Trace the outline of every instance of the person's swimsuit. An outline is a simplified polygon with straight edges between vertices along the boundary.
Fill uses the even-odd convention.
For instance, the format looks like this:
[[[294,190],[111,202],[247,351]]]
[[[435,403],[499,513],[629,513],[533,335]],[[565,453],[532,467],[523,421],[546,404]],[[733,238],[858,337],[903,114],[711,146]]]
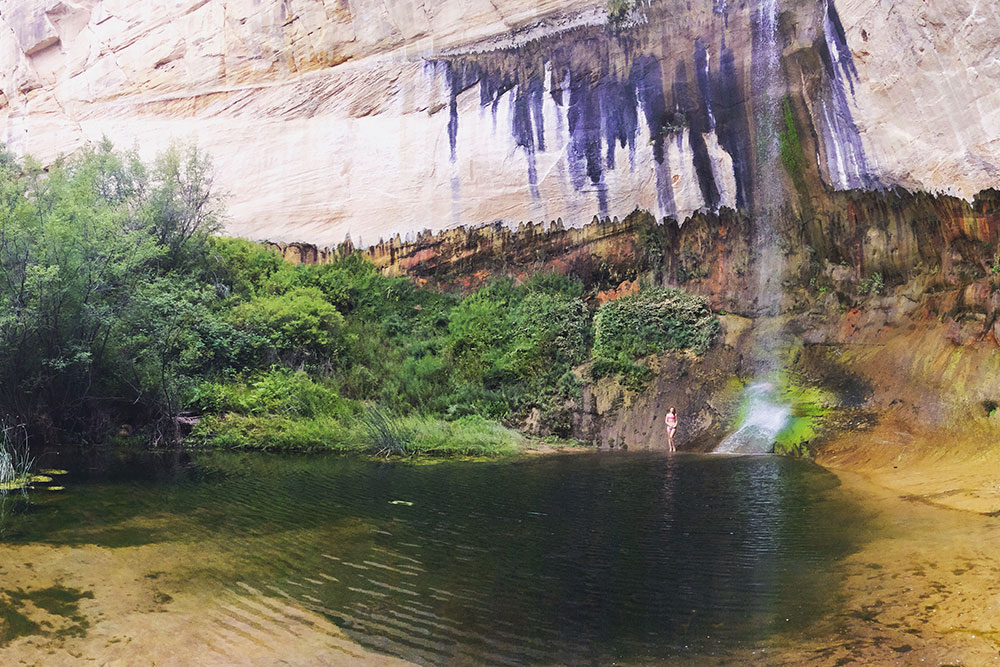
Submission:
[[[669,431],[671,435],[676,431],[677,427],[677,417],[668,415],[666,419],[666,423]]]

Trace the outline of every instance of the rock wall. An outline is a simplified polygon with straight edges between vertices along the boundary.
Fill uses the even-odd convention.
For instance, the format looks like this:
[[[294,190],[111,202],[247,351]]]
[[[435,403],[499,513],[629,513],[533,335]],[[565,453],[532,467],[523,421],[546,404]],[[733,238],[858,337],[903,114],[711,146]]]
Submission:
[[[562,218],[566,227],[580,226],[596,216],[624,216],[637,207],[681,219],[698,209],[752,208],[754,194],[777,181],[798,194],[791,205],[805,209],[818,191],[898,185],[967,197],[996,183],[1000,144],[1000,15],[994,4],[968,0],[932,4],[915,0],[651,0],[618,29],[608,26],[603,0],[385,0],[174,0],[158,3],[117,0],[0,0],[0,129],[8,148],[47,160],[105,135],[150,157],[173,141],[195,141],[216,159],[219,186],[230,194],[229,232],[251,238],[333,245],[349,234],[357,245],[424,229]],[[793,176],[763,157],[773,143]]]
[[[709,298],[715,309],[753,316],[759,288],[754,279],[759,258],[754,248],[756,216],[725,207],[715,213],[697,213],[681,224],[671,217],[658,221],[649,212],[636,211],[622,219],[595,219],[580,228],[569,228],[560,219],[548,224],[522,224],[514,229],[500,224],[417,234],[410,242],[398,236],[363,249],[363,254],[387,275],[405,276],[440,289],[470,291],[501,275],[521,279],[539,272],[555,271],[580,277],[588,287],[606,288],[648,277],[665,285],[680,286]],[[972,203],[949,195],[932,195],[896,189],[873,192],[843,191],[813,201],[811,213],[805,217],[790,204],[772,214],[777,226],[776,242],[783,255],[783,312],[795,312],[803,300],[802,290],[855,296],[859,285],[877,274],[888,288],[919,280],[928,293],[971,289],[970,294],[991,294],[1000,283],[1000,190],[986,190],[974,196]],[[303,243],[270,243],[289,262],[326,263],[355,248],[350,242],[331,249]],[[983,328],[980,338],[991,334]]]
[[[784,258],[782,310],[773,318],[761,318],[757,303],[760,253],[754,250],[758,217],[727,208],[690,217],[683,225],[638,211],[622,219],[595,220],[581,228],[522,224],[516,231],[500,225],[424,234],[409,242],[396,238],[365,249],[366,255],[388,275],[407,276],[424,285],[467,292],[503,275],[518,278],[550,270],[580,277],[597,303],[632,292],[638,282],[680,287],[706,297],[723,318],[725,336],[703,358],[680,354],[650,360],[656,375],[644,393],[629,393],[611,377],[587,384],[575,424],[577,437],[606,446],[661,447],[666,435],[660,417],[673,404],[687,420],[679,443],[687,450],[716,444],[729,426],[733,378],[753,376],[757,330],[772,331],[781,339],[786,368],[839,395],[843,411],[837,416],[848,429],[867,428],[884,417],[875,434],[905,433],[902,443],[946,437],[974,448],[1000,437],[1000,234],[1000,191],[982,191],[970,202],[948,195],[914,194],[898,189],[878,192],[838,191],[813,201],[811,215],[804,216],[791,204],[771,215],[777,229],[776,242]],[[325,262],[351,247],[323,250],[304,244],[273,244],[290,261]]]

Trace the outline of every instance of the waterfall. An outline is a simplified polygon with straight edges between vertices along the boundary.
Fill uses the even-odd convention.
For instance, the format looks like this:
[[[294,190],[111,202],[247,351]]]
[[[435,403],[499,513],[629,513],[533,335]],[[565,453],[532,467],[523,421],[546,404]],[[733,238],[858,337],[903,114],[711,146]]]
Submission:
[[[780,370],[779,350],[781,345],[780,315],[782,294],[781,283],[785,260],[779,249],[777,223],[785,193],[780,173],[779,123],[782,118],[781,101],[784,91],[780,68],[781,49],[778,32],[778,0],[758,0],[759,4],[754,16],[752,79],[757,137],[757,176],[751,208],[754,222],[752,249],[756,278],[755,329],[752,364],[755,379],[744,391],[745,416],[738,429],[719,444],[714,451],[722,453],[762,454],[772,451],[776,437],[787,424],[791,415],[790,406],[781,403],[776,388],[771,382]]]
[[[744,391],[745,409],[746,413],[739,428],[720,443],[714,451],[719,453],[754,454],[769,452],[776,436],[788,423],[791,416],[791,407],[780,402],[776,394],[776,386],[768,382],[758,382],[747,387]]]

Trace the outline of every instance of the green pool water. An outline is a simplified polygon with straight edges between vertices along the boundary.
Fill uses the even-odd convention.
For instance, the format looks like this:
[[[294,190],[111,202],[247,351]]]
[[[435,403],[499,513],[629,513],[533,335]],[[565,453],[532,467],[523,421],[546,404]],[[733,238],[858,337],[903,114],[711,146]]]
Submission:
[[[59,456],[47,463],[69,471],[54,481],[64,490],[33,489],[26,498],[9,495],[4,504],[2,541],[11,554],[40,544],[67,551],[59,566],[72,574],[72,553],[120,554],[183,547],[189,555],[167,565],[129,561],[142,585],[167,584],[149,594],[165,611],[185,593],[237,601],[242,597],[267,598],[324,618],[366,649],[423,664],[533,663],[600,664],[725,656],[746,651],[782,635],[802,635],[837,607],[841,559],[856,550],[867,520],[831,474],[807,462],[771,457],[671,456],[637,453],[564,455],[503,462],[443,462],[427,465],[342,458],[175,452],[170,454]],[[17,588],[3,593],[0,615],[8,630],[0,639],[8,643],[37,632],[54,642],[55,630],[33,626],[31,594],[71,620],[57,627],[86,635],[115,612],[92,613],[109,594],[74,581],[37,582],[22,570]],[[256,606],[247,605],[239,621],[254,635]],[[271,616],[255,624],[280,635],[283,625]],[[87,577],[101,579],[100,567],[90,564]]]

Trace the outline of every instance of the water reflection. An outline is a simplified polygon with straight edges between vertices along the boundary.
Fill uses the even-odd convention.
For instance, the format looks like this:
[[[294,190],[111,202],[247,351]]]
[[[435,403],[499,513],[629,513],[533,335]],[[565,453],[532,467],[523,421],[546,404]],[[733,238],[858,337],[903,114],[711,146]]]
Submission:
[[[213,582],[250,620],[280,607],[302,607],[325,615],[365,646],[429,664],[454,661],[507,663],[598,662],[691,655],[722,655],[780,632],[803,628],[820,615],[836,585],[830,564],[851,548],[852,509],[837,494],[833,477],[806,463],[769,457],[668,457],[640,454],[563,456],[517,463],[412,465],[347,459],[203,454],[192,459],[122,460],[71,473],[64,496],[38,504],[12,522],[5,541],[119,546],[187,542],[223,555],[228,568],[210,573]]]

